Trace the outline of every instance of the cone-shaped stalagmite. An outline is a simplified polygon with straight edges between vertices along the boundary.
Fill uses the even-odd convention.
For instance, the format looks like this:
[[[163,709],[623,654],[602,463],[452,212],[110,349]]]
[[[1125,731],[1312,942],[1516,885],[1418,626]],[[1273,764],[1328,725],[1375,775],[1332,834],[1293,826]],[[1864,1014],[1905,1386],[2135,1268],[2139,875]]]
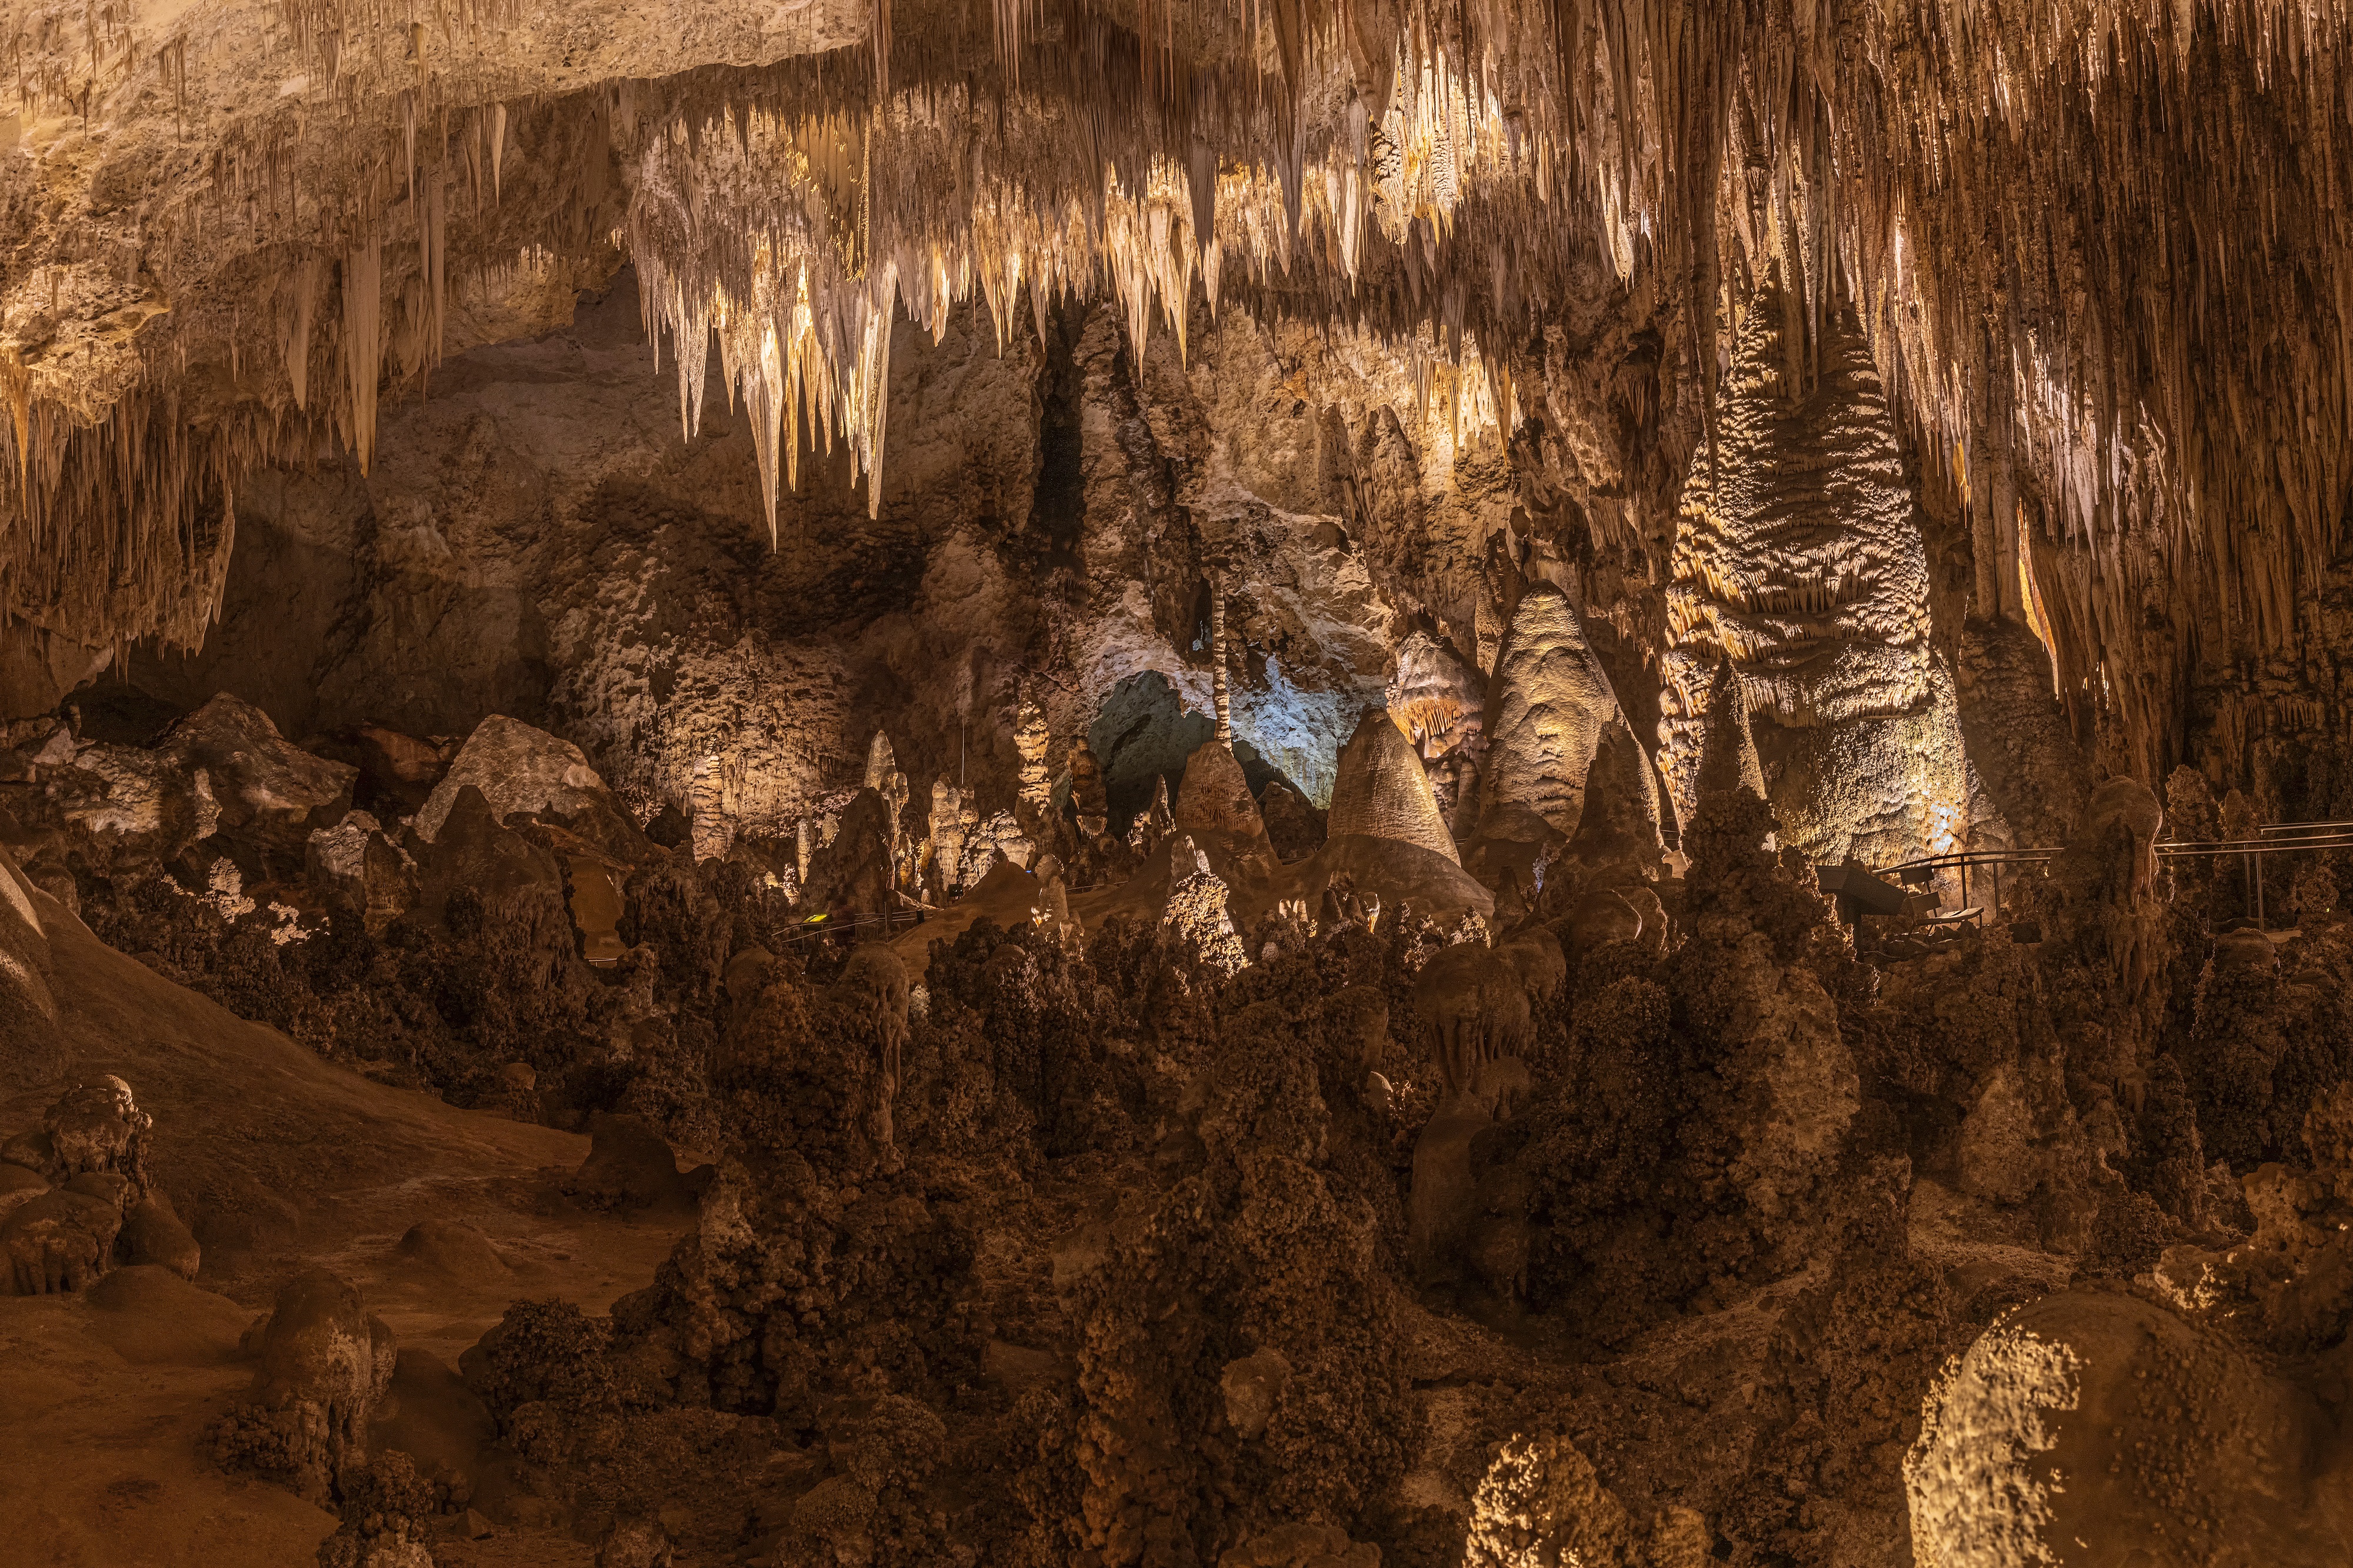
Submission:
[[[1460,854],[1444,824],[1422,765],[1386,710],[1367,709],[1340,756],[1327,820],[1329,838],[1359,836],[1414,844],[1460,865]]]
[[[1762,800],[1766,795],[1765,784],[1742,681],[1728,657],[1720,660],[1708,690],[1707,705],[1701,722],[1696,765],[1693,771],[1693,805],[1710,793],[1731,790],[1745,784]]]
[[[1188,758],[1177,795],[1174,815],[1176,826],[1202,842],[1216,841],[1238,849],[1246,847],[1271,850],[1263,823],[1240,765],[1229,745],[1215,739],[1197,748]]]
[[[1948,670],[1929,641],[1929,571],[1919,516],[1876,365],[1847,308],[1834,303],[1816,314],[1795,309],[1777,262],[1743,315],[1710,448],[1694,457],[1681,506],[1666,600],[1668,647],[1662,659],[1661,758],[1679,815],[1697,808],[1704,754],[1717,739],[1718,696],[1735,679],[1751,710],[1755,757],[1719,754],[1710,764],[1719,782],[1747,782],[1770,802],[1787,841],[1824,862],[1852,853],[1883,863],[1951,845],[1962,824],[1989,816],[1972,805]],[[1726,732],[1721,739],[1743,752],[1751,742]]]
[[[1593,865],[1624,860],[1645,871],[1657,865],[1663,855],[1660,802],[1652,767],[1628,724],[1620,718],[1605,726],[1588,771],[1580,820],[1567,847],[1571,856]]]

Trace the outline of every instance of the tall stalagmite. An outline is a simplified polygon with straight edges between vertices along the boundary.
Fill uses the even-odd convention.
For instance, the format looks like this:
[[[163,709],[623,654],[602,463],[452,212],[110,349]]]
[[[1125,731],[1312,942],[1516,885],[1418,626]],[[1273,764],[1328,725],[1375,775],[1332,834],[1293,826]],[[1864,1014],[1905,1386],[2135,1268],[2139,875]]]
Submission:
[[[1949,848],[1988,813],[1972,805],[1949,670],[1931,644],[1927,564],[1915,504],[1869,349],[1842,310],[1810,321],[1794,294],[1768,279],[1743,315],[1712,445],[1694,457],[1683,496],[1666,601],[1670,646],[1663,657],[1660,731],[1662,765],[1684,820],[1695,810],[1711,694],[1728,668],[1746,697],[1766,791],[1788,842],[1819,860],[1835,862],[1850,853],[1888,864],[1923,847]]]

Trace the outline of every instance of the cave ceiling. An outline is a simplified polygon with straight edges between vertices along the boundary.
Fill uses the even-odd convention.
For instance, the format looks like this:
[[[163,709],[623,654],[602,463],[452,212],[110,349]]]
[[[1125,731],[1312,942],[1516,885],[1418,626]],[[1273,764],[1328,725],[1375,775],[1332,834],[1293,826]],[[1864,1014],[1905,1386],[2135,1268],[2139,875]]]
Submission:
[[[1638,597],[1667,578],[1678,493],[1713,448],[1736,328],[1760,289],[1776,299],[1788,386],[1801,396],[1860,335],[1931,511],[1968,531],[1970,608],[2038,623],[2081,726],[2113,720],[2142,772],[2169,762],[2188,689],[2217,669],[2310,664],[2316,591],[2339,549],[2347,493],[2348,217],[2337,186],[2353,144],[2343,7],[2267,4],[1832,5],[1271,0],[1206,5],[821,0],[779,5],[215,4],[16,5],[5,24],[14,111],[0,122],[1,595],[8,616],[97,647],[150,636],[193,647],[218,604],[239,486],[263,466],[371,456],[382,406],[428,393],[435,366],[467,345],[543,331],[582,287],[633,263],[643,317],[694,430],[710,344],[753,426],[770,531],[805,451],[846,447],[860,477],[889,463],[883,381],[895,333],[944,332],[950,311],[977,301],[1001,345],[1071,296],[1114,302],[1136,351],[1186,353],[1196,308],[1245,310],[1375,342],[1501,417],[1521,499],[1634,546]]]

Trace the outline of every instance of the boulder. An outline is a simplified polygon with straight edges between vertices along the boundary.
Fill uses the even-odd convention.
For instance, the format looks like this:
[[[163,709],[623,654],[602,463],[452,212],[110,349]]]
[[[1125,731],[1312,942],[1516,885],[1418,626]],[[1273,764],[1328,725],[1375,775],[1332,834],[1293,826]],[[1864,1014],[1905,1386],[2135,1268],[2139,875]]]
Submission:
[[[215,810],[209,834],[248,874],[290,880],[301,874],[311,831],[338,822],[349,809],[357,769],[311,754],[282,738],[264,711],[227,693],[219,693],[174,727],[161,752],[191,780],[203,779]]]
[[[454,742],[418,739],[374,722],[365,722],[348,732],[363,781],[382,806],[412,815],[420,810],[448,770],[455,747]]]
[[[585,1203],[607,1208],[635,1208],[691,1202],[693,1196],[669,1143],[638,1116],[599,1112],[591,1114],[587,1126],[592,1141],[590,1154],[574,1176],[571,1191]]]
[[[190,774],[167,751],[151,751],[100,742],[75,747],[67,731],[58,731],[63,746],[51,743],[35,761],[55,756],[57,761],[40,769],[46,792],[70,839],[95,867],[108,870],[170,860],[215,830],[220,811],[207,773]]]
[[[158,1194],[135,1202],[125,1214],[118,1247],[129,1264],[159,1267],[185,1280],[193,1280],[201,1267],[201,1248],[189,1229]]]
[[[1921,1433],[1904,1466],[1915,1548],[1921,1562],[1947,1565],[2112,1560],[2158,1568],[2229,1564],[2308,1568],[2353,1561],[2344,1506],[2345,1443],[2306,1378],[2284,1375],[2223,1335],[2124,1291],[2077,1289],[2046,1297],[1997,1320],[1926,1399]],[[2082,1556],[2074,1542],[2130,1542],[2130,1552],[2112,1559]]]
[[[8,1268],[10,1293],[24,1296],[78,1292],[103,1276],[111,1266],[114,1247],[122,1225],[121,1206],[108,1196],[56,1189],[43,1194],[16,1207],[0,1226],[0,1257]]]
[[[370,934],[376,934],[416,902],[419,891],[415,864],[384,831],[375,816],[354,809],[332,826],[311,831],[305,850],[306,879],[312,890],[330,907],[358,917]]]
[[[648,845],[633,822],[576,746],[512,718],[492,714],[476,728],[418,812],[414,824],[417,835],[427,844],[437,843],[462,790],[471,786],[482,795],[493,820],[500,823],[517,813],[543,816],[562,823],[600,849],[633,865],[645,857]]]

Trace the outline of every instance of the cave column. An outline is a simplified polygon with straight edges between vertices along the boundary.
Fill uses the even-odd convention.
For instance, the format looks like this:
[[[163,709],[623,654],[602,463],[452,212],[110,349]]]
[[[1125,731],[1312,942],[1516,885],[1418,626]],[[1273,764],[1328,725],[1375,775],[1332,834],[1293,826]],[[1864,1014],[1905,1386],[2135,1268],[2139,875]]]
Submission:
[[[1221,576],[1212,573],[1209,579],[1210,595],[1210,650],[1212,658],[1213,704],[1215,716],[1215,739],[1219,744],[1230,747],[1232,740],[1226,654],[1225,622],[1225,595]]]

